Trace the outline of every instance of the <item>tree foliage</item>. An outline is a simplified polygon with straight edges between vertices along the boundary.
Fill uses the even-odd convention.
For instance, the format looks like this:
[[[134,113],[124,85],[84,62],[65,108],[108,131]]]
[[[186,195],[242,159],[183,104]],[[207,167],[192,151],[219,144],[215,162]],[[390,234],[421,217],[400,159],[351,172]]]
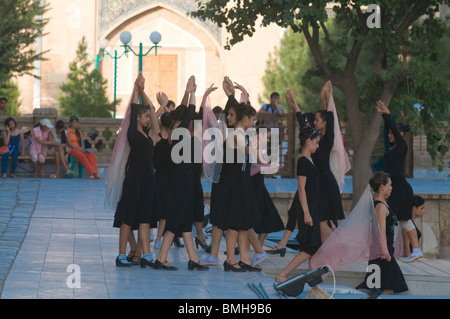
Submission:
[[[4,83],[14,76],[27,75],[33,75],[35,61],[42,59],[45,52],[36,53],[34,46],[37,38],[42,35],[42,31],[45,25],[48,21],[41,17],[49,7],[41,7],[39,0],[2,0],[0,14],[0,83]]]
[[[112,113],[120,101],[116,100],[112,102],[109,101],[106,94],[107,82],[102,76],[100,72],[96,69],[90,70],[93,63],[87,55],[87,43],[84,36],[79,44],[77,51],[75,60],[70,63],[69,67],[70,71],[65,82],[61,86],[61,92],[58,96],[59,103],[59,108],[62,115],[67,116],[76,115],[82,117],[112,117]]]
[[[326,8],[328,1],[290,0],[255,1],[247,0],[234,1],[220,0],[203,1],[197,0],[197,11],[191,12],[192,16],[212,21],[225,28],[229,35],[224,46],[228,48],[254,34],[256,23],[260,21],[262,27],[274,24],[284,28],[288,27],[304,36],[315,62],[308,71],[320,76],[324,81],[329,80],[342,91],[345,103],[346,116],[355,150],[353,172],[354,202],[358,199],[370,177],[370,157],[379,135],[382,118],[375,112],[375,100],[383,100],[388,107],[394,95],[412,81],[411,71],[428,61],[430,68],[441,68],[435,59],[440,48],[439,41],[449,30],[445,22],[438,17],[440,1],[434,0],[370,0],[347,0],[335,1],[332,7],[332,13],[340,30],[337,36],[331,33],[326,24],[329,18],[329,13]],[[422,120],[437,118],[430,115],[440,110],[444,116],[438,120],[448,121],[448,89],[435,92],[440,98],[428,99],[421,112]],[[432,79],[415,79],[414,85],[408,96],[410,102],[425,99],[420,88],[425,89],[432,83]],[[370,76],[364,78],[358,77],[358,65],[364,48],[371,51],[370,64]],[[375,14],[366,10],[368,4],[377,4],[380,9],[380,27],[372,27],[368,22]],[[448,137],[439,140],[440,147],[429,145],[430,154],[435,158],[439,158],[446,149],[443,144],[448,145]],[[428,125],[422,125],[427,137],[434,135],[436,130]],[[403,99],[394,105],[403,106],[407,102]],[[448,85],[448,81],[442,85]]]
[[[12,80],[14,79],[10,79],[0,84],[0,97],[3,97],[7,98],[8,102],[6,110],[6,114],[9,116],[20,116],[19,108],[21,104],[19,100],[20,93],[17,84]]]

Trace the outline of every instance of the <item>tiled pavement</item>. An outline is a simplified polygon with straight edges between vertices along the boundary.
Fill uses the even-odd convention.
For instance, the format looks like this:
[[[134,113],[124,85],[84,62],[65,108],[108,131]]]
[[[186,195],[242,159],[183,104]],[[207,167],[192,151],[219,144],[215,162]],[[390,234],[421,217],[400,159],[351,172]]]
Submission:
[[[116,268],[114,261],[117,255],[118,243],[118,230],[112,227],[113,211],[104,208],[105,180],[67,179],[45,179],[17,178],[19,179],[0,179],[0,298],[5,299],[28,298],[49,299],[99,298],[106,299],[144,298],[157,299],[258,299],[257,295],[246,285],[250,282],[262,283],[270,297],[278,298],[272,286],[274,281],[265,273],[240,273],[224,272],[222,266],[212,267],[207,272],[187,271],[188,258],[185,249],[172,247],[169,256],[169,261],[180,269],[174,272],[136,267],[130,268]],[[273,257],[263,263],[263,268],[281,269],[291,259],[288,254],[285,258]],[[274,187],[281,191],[291,191],[292,185],[285,183],[273,183],[269,180],[268,188]],[[345,293],[346,288],[342,287],[345,297],[361,298],[352,291]],[[222,241],[219,258],[223,263],[225,246]],[[200,258],[207,255],[201,250],[197,250]],[[81,283],[79,288],[73,287],[74,283]],[[73,273],[74,265],[80,270]],[[446,269],[449,265],[440,263]]]
[[[169,256],[169,261],[180,269],[174,272],[137,267],[129,268],[116,268],[114,261],[118,250],[118,230],[112,227],[113,212],[104,208],[104,195],[105,189],[103,180],[31,179],[1,180],[1,221],[0,252],[2,288],[1,298],[7,299],[12,298],[129,298],[208,299],[253,298],[258,297],[246,286],[249,281],[271,286],[273,281],[263,273],[253,273],[237,274],[223,271],[222,266],[212,267],[207,272],[191,271],[187,269],[188,256],[185,249],[172,247]],[[74,288],[75,279],[67,284],[68,277],[75,277],[72,265],[78,265],[80,288]],[[199,258],[205,257],[206,253],[198,250]],[[220,259],[224,261],[226,256],[222,255]],[[220,250],[224,252],[224,242]]]

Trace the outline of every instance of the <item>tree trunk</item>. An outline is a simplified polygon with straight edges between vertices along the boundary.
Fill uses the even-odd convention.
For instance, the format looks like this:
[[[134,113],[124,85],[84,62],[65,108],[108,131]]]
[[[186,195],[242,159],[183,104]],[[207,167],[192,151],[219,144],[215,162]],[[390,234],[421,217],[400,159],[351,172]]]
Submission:
[[[375,109],[376,101],[373,101],[374,108],[374,112],[366,129],[363,129],[363,123],[362,119],[359,115],[359,102],[356,78],[343,90],[346,98],[346,105],[348,117],[350,121],[349,125],[354,143],[353,179],[353,186],[352,207],[354,207],[367,186],[370,179],[373,174],[370,161],[372,153],[380,133],[380,127],[382,123],[382,118]],[[389,80],[384,84],[380,99],[388,106],[393,95],[392,89],[395,85],[395,81]],[[358,117],[351,117],[352,113],[358,114]]]

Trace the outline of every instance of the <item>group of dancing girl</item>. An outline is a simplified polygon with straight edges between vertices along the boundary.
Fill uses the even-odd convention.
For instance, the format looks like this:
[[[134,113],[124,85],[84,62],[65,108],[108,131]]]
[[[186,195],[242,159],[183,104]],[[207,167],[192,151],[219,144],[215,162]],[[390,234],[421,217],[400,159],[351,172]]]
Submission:
[[[119,253],[116,259],[116,267],[140,266],[168,270],[178,270],[168,260],[170,248],[176,238],[183,238],[189,260],[187,269],[204,271],[219,264],[219,249],[223,235],[226,243],[226,259],[223,263],[223,271],[242,272],[261,272],[259,264],[271,255],[285,256],[287,243],[295,228],[299,230],[296,237],[300,251],[276,277],[277,282],[284,282],[292,271],[311,258],[326,240],[330,240],[340,221],[345,219],[340,193],[340,179],[334,175],[330,166],[332,149],[336,142],[336,112],[331,81],[326,82],[321,91],[321,108],[312,120],[306,113],[302,113],[291,89],[287,90],[286,101],[295,114],[300,126],[300,153],[297,159],[297,174],[298,188],[288,213],[288,220],[285,226],[264,184],[264,176],[258,168],[260,161],[252,164],[249,159],[250,148],[247,130],[254,127],[257,113],[248,101],[248,94],[242,86],[225,77],[221,86],[228,99],[221,116],[225,127],[234,129],[234,136],[223,141],[223,160],[217,182],[212,183],[209,220],[212,226],[211,241],[208,246],[203,233],[204,207],[201,182],[202,166],[193,160],[196,152],[202,152],[202,141],[194,140],[194,119],[203,119],[208,96],[218,88],[212,85],[206,90],[198,114],[196,110],[196,84],[193,75],[187,82],[184,96],[180,106],[169,110],[167,96],[163,93],[156,95],[160,107],[157,111],[144,89],[145,80],[140,72],[134,84],[133,93],[117,139],[107,178],[107,196],[115,198],[116,207],[113,226],[119,228]],[[406,244],[405,251],[412,249],[409,261],[420,258],[416,228],[412,221],[413,201],[412,189],[405,179],[404,166],[407,147],[399,123],[395,124],[390,118],[390,112],[383,102],[377,101],[377,110],[383,118],[392,146],[385,154],[386,172],[376,172],[370,183],[373,190],[376,214],[384,240],[383,244],[389,253],[368,262],[381,264],[382,289],[385,293],[406,291],[407,287],[400,269],[393,256],[393,229],[398,220],[404,230]],[[189,136],[192,140],[191,161],[174,162],[172,152],[178,143]],[[284,230],[284,235],[275,247],[266,251],[263,244],[267,234]],[[155,260],[150,247],[150,233],[157,227],[158,254]],[[175,139],[172,133],[178,128],[183,128],[192,134]],[[197,251],[199,244],[209,255],[200,260]],[[236,89],[242,90],[241,101],[235,98]],[[257,137],[267,139],[267,135],[258,134],[262,128],[256,127]],[[250,244],[255,256],[249,257]],[[134,238],[134,230],[138,230],[138,238]],[[233,161],[224,160],[232,155]],[[128,244],[131,250],[127,255]],[[193,224],[196,231],[193,236]]]

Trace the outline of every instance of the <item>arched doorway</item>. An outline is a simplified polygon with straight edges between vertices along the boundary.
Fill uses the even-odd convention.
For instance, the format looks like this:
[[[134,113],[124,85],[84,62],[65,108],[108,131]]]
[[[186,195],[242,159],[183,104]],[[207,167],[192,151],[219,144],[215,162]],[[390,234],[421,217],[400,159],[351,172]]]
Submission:
[[[127,30],[132,34],[131,46],[135,52],[139,52],[139,43],[143,44],[143,53],[147,52],[153,44],[149,41],[149,35],[154,31],[160,32],[162,36],[161,46],[156,57],[153,50],[143,58],[143,73],[146,80],[146,91],[157,108],[156,95],[157,91],[165,92],[177,105],[182,99],[187,79],[192,75],[196,76],[197,90],[197,95],[202,96],[207,83],[212,82],[218,83],[218,79],[222,76],[221,71],[217,72],[217,68],[221,66],[218,44],[207,31],[191,19],[181,16],[167,8],[157,7],[129,18],[124,22],[117,26],[105,36],[110,42],[110,54],[117,50],[119,56],[124,51],[119,36],[121,32]],[[114,63],[109,59],[104,59],[102,67],[102,73],[108,81],[112,96],[114,74],[116,74],[117,84],[117,97],[123,99],[117,111],[117,117],[122,116],[132,90],[133,83],[138,71],[138,57],[129,52],[128,56],[122,56],[117,62],[117,70],[114,72]]]

